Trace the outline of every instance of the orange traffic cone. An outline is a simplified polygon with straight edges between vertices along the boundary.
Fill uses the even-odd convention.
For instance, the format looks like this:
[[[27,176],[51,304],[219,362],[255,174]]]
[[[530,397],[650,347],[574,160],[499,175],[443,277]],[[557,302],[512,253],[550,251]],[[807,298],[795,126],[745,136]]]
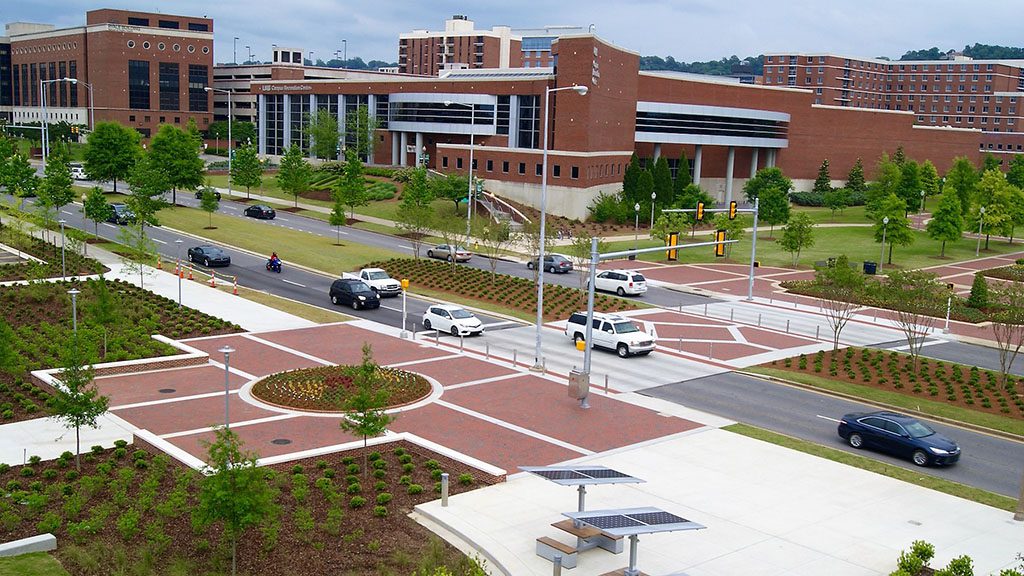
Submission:
[[[238,295],[237,277],[234,277],[233,291],[233,295]]]
[[[194,280],[193,275],[193,269],[191,265],[190,264],[188,271],[188,280]]]
[[[157,268],[158,270],[162,270],[162,261],[159,257],[157,260]]]
[[[216,288],[215,274],[213,273],[211,273],[210,284],[210,286]]]

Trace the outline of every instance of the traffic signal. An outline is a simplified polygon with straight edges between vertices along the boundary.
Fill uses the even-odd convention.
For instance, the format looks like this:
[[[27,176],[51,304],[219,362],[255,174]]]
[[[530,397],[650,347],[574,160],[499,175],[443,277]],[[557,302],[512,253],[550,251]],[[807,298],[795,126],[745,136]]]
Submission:
[[[726,252],[725,250],[726,246],[725,242],[726,238],[726,230],[720,229],[715,231],[715,257],[724,257]]]
[[[79,130],[77,126],[72,126],[71,129],[71,133],[74,134],[78,134],[78,130]]]
[[[695,215],[697,221],[702,221],[704,216],[704,202],[698,202],[696,208],[696,217]]]
[[[731,201],[729,205],[728,218],[731,220],[735,219],[737,212],[737,201]]]
[[[678,245],[679,232],[669,232],[667,240],[667,245],[673,249],[667,250],[667,260],[672,261],[677,261],[677,254],[678,250],[673,247]]]

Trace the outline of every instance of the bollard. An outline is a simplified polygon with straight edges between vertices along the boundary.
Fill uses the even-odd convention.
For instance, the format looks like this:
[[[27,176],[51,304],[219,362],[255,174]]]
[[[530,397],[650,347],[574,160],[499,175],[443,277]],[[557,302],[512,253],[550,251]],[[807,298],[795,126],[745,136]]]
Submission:
[[[681,302],[678,307],[678,311],[682,313],[683,305]]]
[[[459,350],[461,354],[463,352],[464,344],[464,337],[461,333],[460,335]]]
[[[555,554],[553,557],[553,576],[561,576],[562,570],[562,564],[563,558],[561,554]]]
[[[704,306],[704,315],[707,316],[708,312],[708,306],[706,303]]]
[[[760,312],[758,315],[758,321],[757,326],[760,327],[762,322],[762,316]]]
[[[512,363],[513,367],[517,366],[517,350],[515,349],[513,349],[513,356]]]
[[[488,359],[489,361],[489,343],[485,343],[485,359]]]
[[[734,309],[731,308],[730,311],[730,322],[734,321]]]
[[[541,372],[542,374],[546,374],[546,358],[542,357],[541,360]]]
[[[448,507],[449,485],[449,473],[441,473],[441,507]]]
[[[608,394],[609,382],[609,377],[607,373],[604,376],[604,390],[605,394]]]
[[[709,350],[708,357],[709,359],[713,359],[713,342],[709,342]]]
[[[435,346],[439,346],[439,331],[435,329]]]
[[[793,301],[794,308],[795,310],[798,306],[798,300]]]
[[[683,341],[681,337],[678,341],[678,352],[682,353],[682,343]]]
[[[815,339],[820,339],[820,325],[817,325],[816,328]]]
[[[790,321],[791,320],[787,319],[786,324],[786,333],[789,333],[790,331]]]

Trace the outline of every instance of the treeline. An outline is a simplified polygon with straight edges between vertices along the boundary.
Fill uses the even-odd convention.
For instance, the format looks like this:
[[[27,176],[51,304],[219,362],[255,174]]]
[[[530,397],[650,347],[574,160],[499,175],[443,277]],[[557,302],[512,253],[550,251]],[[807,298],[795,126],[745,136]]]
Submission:
[[[314,66],[322,67],[341,68],[352,70],[368,70],[375,71],[379,68],[384,67],[398,67],[398,62],[393,63],[377,60],[371,60],[365,63],[360,56],[346,60],[342,60],[336,58],[325,61],[318,58]],[[304,65],[314,65],[309,58],[305,58]]]
[[[741,60],[734,55],[728,58],[703,62],[696,62],[688,63],[675,60],[671,55],[664,58],[657,56],[640,56],[640,70],[665,70],[699,74],[716,75],[726,76],[732,74],[734,66],[749,66],[755,75],[761,75],[763,71],[763,55],[749,56]]]
[[[972,46],[965,46],[962,52],[966,56],[975,59],[983,60],[1000,59],[1024,59],[1024,48],[982,44],[976,43]],[[903,61],[934,60],[942,59],[950,51],[941,51],[936,46],[928,49],[916,50],[906,52],[899,60]]]

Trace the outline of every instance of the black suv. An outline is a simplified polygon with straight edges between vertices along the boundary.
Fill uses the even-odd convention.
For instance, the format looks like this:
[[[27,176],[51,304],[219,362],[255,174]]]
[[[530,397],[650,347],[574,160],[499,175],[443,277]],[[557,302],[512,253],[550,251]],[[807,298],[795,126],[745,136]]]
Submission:
[[[334,281],[331,286],[329,294],[332,303],[336,305],[349,305],[355,310],[362,308],[379,308],[380,302],[378,295],[365,283],[361,280],[348,278],[342,278]]]
[[[248,207],[244,210],[244,216],[260,219],[274,219],[276,215],[275,210],[267,205],[256,204]]]
[[[109,204],[112,211],[110,216],[108,217],[107,222],[124,225],[134,222],[135,218],[135,214],[130,210],[126,204],[121,203]]]

